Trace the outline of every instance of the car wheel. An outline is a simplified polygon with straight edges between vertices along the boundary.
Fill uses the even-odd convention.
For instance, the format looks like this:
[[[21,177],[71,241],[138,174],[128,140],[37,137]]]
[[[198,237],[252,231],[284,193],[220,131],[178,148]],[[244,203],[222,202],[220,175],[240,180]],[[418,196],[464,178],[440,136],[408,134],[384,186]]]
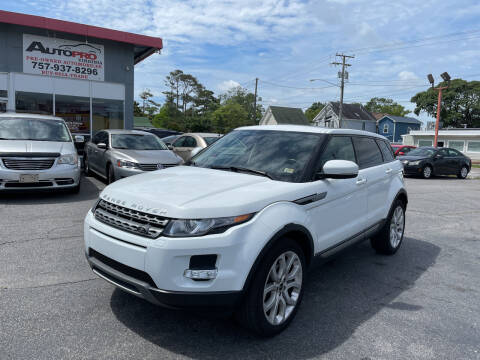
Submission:
[[[467,166],[462,166],[458,174],[457,173],[457,177],[461,179],[465,179],[467,176],[469,171]]]
[[[389,255],[396,253],[400,246],[403,240],[405,225],[405,206],[404,202],[400,200],[396,200],[393,205],[391,212],[388,217],[383,226],[377,234],[371,238],[371,246],[379,253]]]
[[[295,316],[302,299],[303,293],[304,278],[306,274],[305,256],[299,245],[294,241],[288,238],[283,238],[270,249],[263,259],[256,271],[241,307],[236,315],[238,321],[246,327],[261,336],[272,336],[281,332],[288,326]]]
[[[87,157],[85,154],[84,159],[84,172],[86,176],[92,176],[92,173],[89,166],[89,162]]]
[[[432,177],[432,172],[433,174],[432,167],[429,165],[427,165],[423,168],[422,173],[424,179],[428,179]]]
[[[107,184],[110,184],[116,181],[115,177],[114,170],[112,164],[109,164],[107,168]]]

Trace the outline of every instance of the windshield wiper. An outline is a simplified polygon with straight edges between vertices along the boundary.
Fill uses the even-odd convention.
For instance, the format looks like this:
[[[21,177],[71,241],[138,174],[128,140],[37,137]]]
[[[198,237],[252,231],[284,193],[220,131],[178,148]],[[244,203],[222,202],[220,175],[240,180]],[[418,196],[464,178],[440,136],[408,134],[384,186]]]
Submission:
[[[273,177],[266,172],[263,171],[246,168],[234,166],[212,166],[209,168],[213,169],[222,170],[226,170],[234,172],[242,172],[251,173],[251,174],[263,176],[268,178],[274,180]]]

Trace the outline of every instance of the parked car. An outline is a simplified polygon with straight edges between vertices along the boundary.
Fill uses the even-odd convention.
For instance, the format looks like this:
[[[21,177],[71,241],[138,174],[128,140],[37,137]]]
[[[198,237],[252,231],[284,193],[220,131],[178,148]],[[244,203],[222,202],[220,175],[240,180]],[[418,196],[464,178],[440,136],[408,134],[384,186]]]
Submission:
[[[181,136],[176,140],[172,144],[172,150],[178,155],[182,157],[184,161],[188,161],[191,157],[217,140],[222,136],[221,134],[207,133],[186,133]]]
[[[170,168],[155,174],[146,174],[126,179],[106,187],[85,219],[85,249],[88,262],[96,274],[125,291],[158,305],[180,308],[221,306],[233,308],[239,320],[258,334],[271,336],[285,329],[295,316],[303,296],[307,270],[314,259],[325,258],[350,245],[370,238],[371,245],[379,253],[392,255],[399,249],[403,238],[407,200],[401,163],[395,160],[388,140],[379,135],[364,131],[289,125],[243,127],[232,131],[194,157],[190,166]]]
[[[84,159],[84,169],[87,174],[95,173],[106,179],[109,184],[115,181],[115,180],[144,172],[158,170],[178,165],[184,161],[176,155],[156,136],[147,132],[132,130],[103,130],[94,135],[91,142],[86,143]]]
[[[404,164],[404,171],[406,175],[419,175],[427,179],[435,175],[457,175],[458,178],[465,179],[470,171],[472,162],[471,159],[455,149],[449,148],[420,147],[411,151],[405,156],[400,156],[396,158]]]
[[[153,134],[157,136],[161,139],[168,136],[173,135],[180,135],[183,133],[178,131],[165,129],[157,128],[134,128],[134,130],[145,131]]]
[[[171,149],[172,143],[182,135],[171,135],[160,139]]]
[[[66,189],[77,193],[80,188],[80,178],[81,172],[77,154],[71,134],[63,119],[57,117],[24,113],[0,113],[0,190],[37,189]],[[83,137],[77,136],[76,141],[83,141]]]
[[[410,151],[416,148],[417,147],[409,145],[405,145],[391,144],[392,148],[396,157],[399,156],[407,155]]]

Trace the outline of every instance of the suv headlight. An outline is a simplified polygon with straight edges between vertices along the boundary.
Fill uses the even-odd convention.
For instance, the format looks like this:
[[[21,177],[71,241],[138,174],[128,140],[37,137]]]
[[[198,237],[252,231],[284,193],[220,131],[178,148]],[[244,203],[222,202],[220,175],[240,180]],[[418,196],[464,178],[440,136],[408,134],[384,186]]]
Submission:
[[[408,164],[411,165],[419,165],[421,161],[422,160],[418,160],[416,161],[409,161]]]
[[[134,168],[138,169],[139,167],[138,163],[132,162],[133,161],[121,160],[117,160],[117,165],[118,167],[129,168]]]
[[[210,233],[220,233],[232,226],[238,225],[251,219],[254,214],[247,214],[234,217],[228,217],[204,219],[183,219],[171,220],[164,230],[162,235],[172,237],[184,237],[201,236]]]
[[[78,163],[78,155],[76,154],[64,154],[59,157],[57,161],[57,164],[62,164],[77,165]]]

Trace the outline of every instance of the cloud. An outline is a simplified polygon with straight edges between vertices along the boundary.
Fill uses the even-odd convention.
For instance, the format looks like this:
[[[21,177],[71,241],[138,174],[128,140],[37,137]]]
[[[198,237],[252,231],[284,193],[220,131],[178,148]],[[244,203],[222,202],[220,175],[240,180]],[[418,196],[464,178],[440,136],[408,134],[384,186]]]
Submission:
[[[242,85],[239,83],[233,80],[227,80],[229,81],[225,81],[219,84],[218,84],[217,88],[222,92],[225,92],[231,89]]]
[[[402,71],[398,74],[398,78],[401,80],[418,80],[419,78],[417,75],[410,71]]]

